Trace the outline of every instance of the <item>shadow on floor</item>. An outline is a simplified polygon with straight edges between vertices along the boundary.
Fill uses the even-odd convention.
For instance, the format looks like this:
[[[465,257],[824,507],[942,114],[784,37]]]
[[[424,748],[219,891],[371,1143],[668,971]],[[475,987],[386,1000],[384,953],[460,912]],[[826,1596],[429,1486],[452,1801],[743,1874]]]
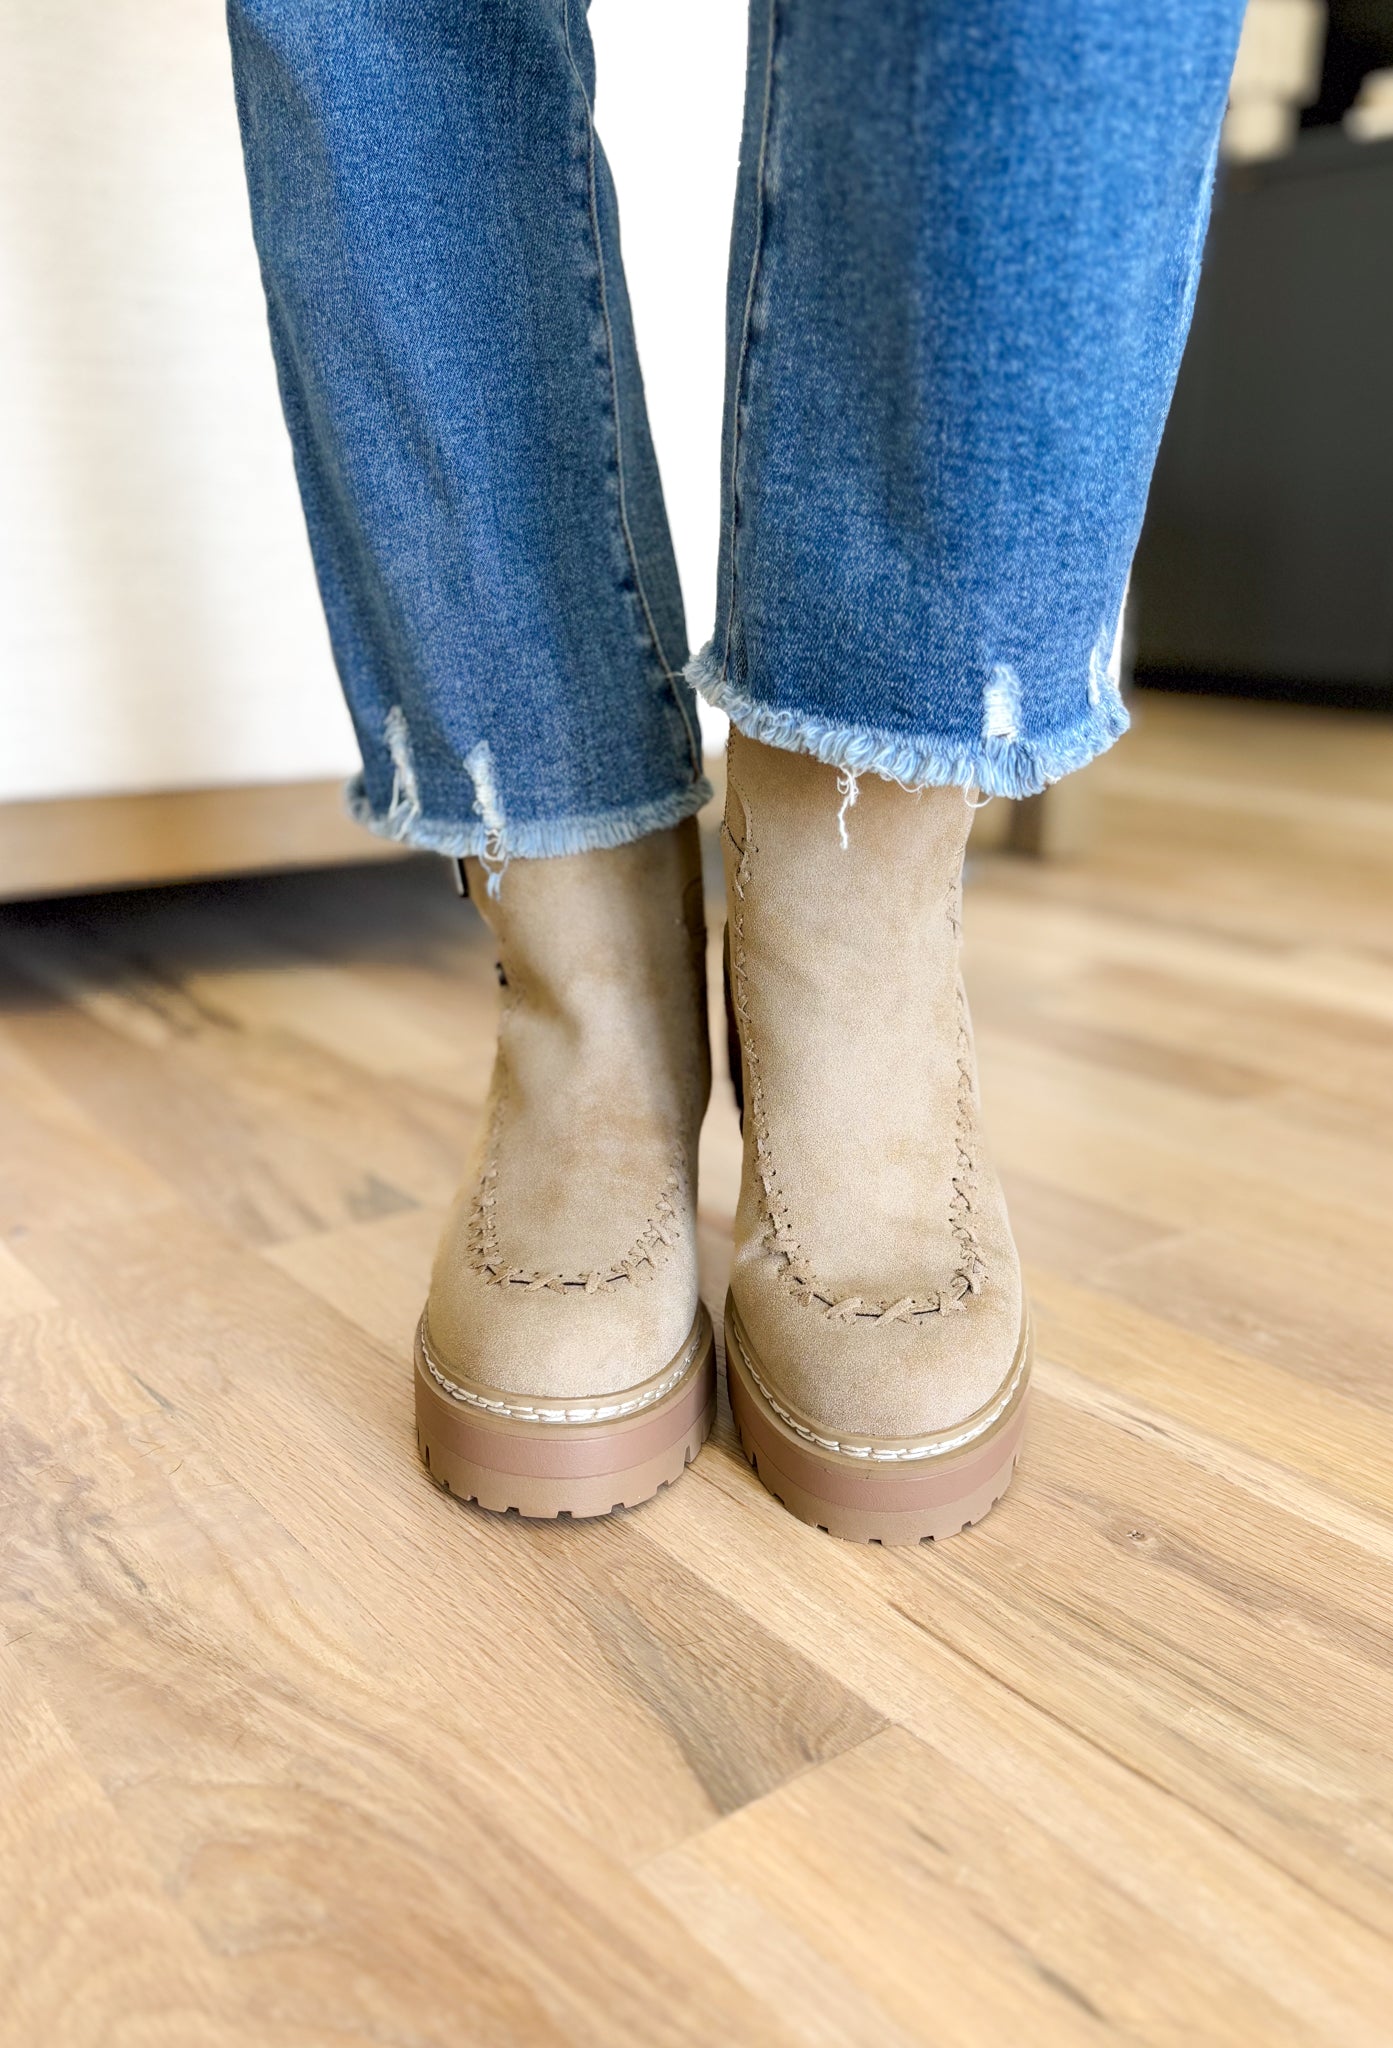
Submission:
[[[430,854],[390,861],[0,904],[0,1011],[48,1006],[54,996],[25,970],[25,954],[33,945],[80,952],[83,978],[90,987],[124,980],[133,970],[159,980],[205,971],[284,966],[289,955],[318,961],[444,966],[463,952],[473,954],[486,939],[474,907],[456,896],[447,864]]]

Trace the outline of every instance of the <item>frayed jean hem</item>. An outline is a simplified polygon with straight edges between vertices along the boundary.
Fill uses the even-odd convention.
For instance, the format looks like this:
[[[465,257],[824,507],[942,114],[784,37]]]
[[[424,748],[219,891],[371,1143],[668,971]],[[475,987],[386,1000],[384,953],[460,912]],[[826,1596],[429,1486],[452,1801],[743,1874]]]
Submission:
[[[969,743],[956,736],[910,735],[854,725],[839,725],[815,716],[764,706],[725,679],[710,644],[690,660],[684,672],[697,691],[747,737],[787,750],[804,753],[854,776],[870,773],[913,787],[974,787],[984,795],[1020,798],[1034,795],[1107,750],[1129,728],[1129,714],[1115,690],[1108,685],[1079,722],[1049,737],[1028,740],[985,737]]]
[[[375,835],[425,851],[456,857],[475,857],[502,864],[513,858],[547,858],[617,847],[674,826],[700,810],[712,797],[711,784],[703,777],[667,796],[619,810],[578,817],[511,823],[501,830],[476,816],[460,822],[424,816],[412,803],[396,802],[385,811],[372,807],[361,774],[345,785],[344,797],[349,816]]]

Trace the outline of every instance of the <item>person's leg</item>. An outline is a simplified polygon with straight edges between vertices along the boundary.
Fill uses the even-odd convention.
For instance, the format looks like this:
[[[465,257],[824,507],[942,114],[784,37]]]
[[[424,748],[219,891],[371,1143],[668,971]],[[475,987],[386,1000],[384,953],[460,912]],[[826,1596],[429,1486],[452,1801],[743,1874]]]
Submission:
[[[364,758],[354,810],[374,830],[424,848],[497,860],[616,846],[691,815],[705,798],[681,601],[643,399],[620,258],[615,196],[592,123],[593,59],[583,0],[229,0],[229,22],[254,224],[284,405],[335,655]]]
[[[714,635],[688,673],[746,734],[852,770],[1020,796],[1085,763],[1126,725],[1110,671],[1125,586],[1195,291],[1219,129],[1242,11],[1241,0],[878,0],[752,0],[750,71],[730,286],[722,579]]]
[[[1115,664],[1126,581],[1194,293],[1241,0],[881,0],[753,0],[748,110],[731,272],[722,585],[714,636],[688,672],[733,721],[726,829],[733,1006],[745,1107],[745,1162],[726,1337],[735,1418],[763,1479],[797,1513],[842,1535],[894,1542],[947,1534],[983,1514],[1008,1483],[1019,1445],[1030,1349],[1018,1258],[981,1134],[970,1028],[957,968],[966,787],[1020,796],[1087,762],[1125,728]]]
[[[375,831],[466,857],[471,889],[495,939],[504,994],[497,1059],[480,1141],[441,1244],[415,1350],[421,1449],[437,1480],[489,1507],[587,1515],[644,1498],[681,1471],[710,1427],[714,1401],[711,1327],[698,1298],[695,1243],[696,1141],[707,1090],[702,894],[694,812],[705,798],[681,607],[620,269],[615,201],[592,121],[593,70],[583,0],[230,0],[230,22],[252,204],[281,385],[334,650],[364,754],[354,810]]]

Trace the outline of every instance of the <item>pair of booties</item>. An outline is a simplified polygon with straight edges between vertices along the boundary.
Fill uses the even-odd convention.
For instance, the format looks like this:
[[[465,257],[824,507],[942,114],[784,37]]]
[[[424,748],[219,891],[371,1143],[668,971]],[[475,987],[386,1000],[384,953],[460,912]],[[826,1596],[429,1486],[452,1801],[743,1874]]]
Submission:
[[[743,1449],[765,1487],[801,1520],[848,1539],[896,1544],[946,1536],[981,1518],[1007,1488],[1020,1448],[1030,1361],[1029,1323],[1004,1199],[982,1143],[972,1035],[960,974],[961,877],[970,813],[960,789],[913,791],[867,775],[848,810],[834,769],[731,733],[725,820],[727,1004],[745,1147],[724,1336],[730,1404]],[[716,1403],[714,1332],[697,1288],[696,1147],[709,1092],[703,895],[697,827],[690,822],[616,849],[510,864],[494,897],[470,862],[471,893],[497,941],[502,1001],[497,1057],[480,1141],[443,1235],[415,1347],[420,1452],[437,1482],[491,1510],[583,1517],[642,1502],[681,1474],[711,1431]]]

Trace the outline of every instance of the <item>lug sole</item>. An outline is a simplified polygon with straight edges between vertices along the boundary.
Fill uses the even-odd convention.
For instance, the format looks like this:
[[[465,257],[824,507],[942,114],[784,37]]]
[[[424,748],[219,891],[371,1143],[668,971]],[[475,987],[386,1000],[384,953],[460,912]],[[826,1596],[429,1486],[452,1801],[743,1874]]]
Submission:
[[[1032,1339],[1027,1318],[1012,1373],[1020,1372],[1020,1386],[1009,1407],[983,1434],[958,1449],[903,1462],[871,1462],[808,1444],[774,1412],[756,1382],[733,1305],[728,1299],[725,1326],[726,1373],[732,1411],[743,1452],[765,1488],[796,1518],[843,1540],[892,1546],[944,1540],[981,1521],[1008,1489],[1020,1452],[1026,1418]]]
[[[415,1346],[415,1397],[418,1448],[432,1479],[443,1489],[492,1513],[514,1511],[526,1518],[591,1518],[641,1504],[681,1475],[708,1437],[716,1414],[715,1344],[709,1314],[701,1305],[688,1340],[655,1380],[664,1378],[690,1349],[692,1361],[674,1387],[660,1399],[621,1418],[581,1422],[536,1420],[497,1414],[448,1392],[430,1370],[419,1326]],[[497,1404],[510,1397],[493,1394]]]

